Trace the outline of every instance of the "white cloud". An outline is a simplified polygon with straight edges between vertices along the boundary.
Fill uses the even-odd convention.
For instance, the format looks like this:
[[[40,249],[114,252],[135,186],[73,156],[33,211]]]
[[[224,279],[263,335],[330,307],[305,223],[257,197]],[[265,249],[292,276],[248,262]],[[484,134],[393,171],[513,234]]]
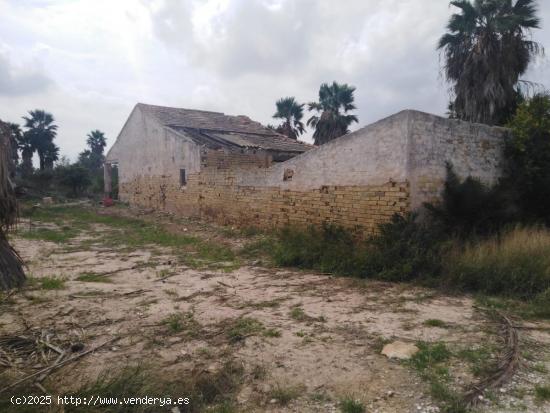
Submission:
[[[274,102],[282,96],[293,96],[304,102],[315,100],[320,83],[335,80],[355,85],[360,126],[405,108],[413,108],[439,114],[446,112],[447,87],[439,76],[439,61],[435,46],[452,11],[445,0],[349,0],[345,2],[324,0],[0,0],[0,37],[4,46],[0,48],[0,95],[0,118],[16,122],[29,109],[42,108],[52,112],[60,124],[58,141],[63,153],[74,157],[84,148],[86,132],[97,128],[105,131],[111,145],[132,107],[138,101],[158,104],[223,111],[232,114],[245,114],[265,123],[273,122]],[[526,78],[540,82],[548,81],[550,70],[547,58],[534,64]],[[535,31],[535,39],[550,47],[549,30]],[[540,1],[543,21],[550,21],[550,5]]]

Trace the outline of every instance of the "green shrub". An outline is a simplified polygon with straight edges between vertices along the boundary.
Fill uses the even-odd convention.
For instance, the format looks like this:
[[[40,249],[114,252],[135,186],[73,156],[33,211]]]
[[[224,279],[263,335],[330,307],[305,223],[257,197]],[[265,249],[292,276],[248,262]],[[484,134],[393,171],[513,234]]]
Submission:
[[[442,196],[441,202],[435,205],[429,204],[424,205],[431,214],[431,218],[443,226],[447,233],[464,238],[476,234],[485,235],[494,233],[506,224],[516,220],[518,213],[514,200],[513,191],[505,190],[502,185],[489,186],[482,183],[479,179],[468,177],[461,181],[448,162],[447,167],[447,175]]]
[[[364,245],[354,239],[351,233],[340,227],[332,225],[325,225],[321,228],[311,227],[305,230],[287,227],[282,230],[273,249],[273,259],[276,265],[313,269],[324,272],[330,272],[345,275],[358,275],[364,265]]]
[[[521,104],[512,120],[508,125],[512,131],[512,136],[506,141],[505,152],[507,164],[505,181],[507,185],[516,189],[524,220],[533,221],[543,221],[550,226],[550,173],[550,94],[539,94]]]
[[[437,275],[441,266],[441,250],[445,237],[440,227],[428,222],[419,222],[414,214],[403,216],[395,214],[390,222],[379,225],[379,233],[367,241],[368,248],[364,270],[364,275],[373,275],[379,278],[390,281],[405,281]]]
[[[550,289],[550,231],[542,228],[525,228],[517,227],[500,236],[467,244],[465,247],[458,246],[448,255],[445,266],[447,279],[450,283],[463,289],[491,294],[501,294],[525,298],[531,298]],[[544,300],[546,296],[540,295],[537,299]]]
[[[365,413],[366,409],[364,405],[361,401],[353,399],[354,398],[346,398],[340,401],[340,411],[343,413]]]

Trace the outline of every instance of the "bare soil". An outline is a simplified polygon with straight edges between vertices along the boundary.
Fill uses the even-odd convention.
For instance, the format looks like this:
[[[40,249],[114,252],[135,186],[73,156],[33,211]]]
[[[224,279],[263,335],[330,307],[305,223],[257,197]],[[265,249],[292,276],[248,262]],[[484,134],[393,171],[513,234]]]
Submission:
[[[32,286],[11,296],[9,303],[0,304],[0,335],[33,331],[49,337],[64,349],[78,343],[89,349],[117,335],[120,339],[52,373],[43,383],[46,389],[70,391],[108,371],[137,363],[151,363],[174,379],[199,371],[214,372],[228,359],[238,360],[246,373],[237,395],[237,411],[262,412],[336,412],[343,398],[359,399],[370,412],[438,412],[438,402],[431,397],[429,385],[406,363],[389,360],[380,354],[381,346],[388,341],[443,343],[454,353],[490,345],[496,358],[500,344],[495,325],[477,310],[471,297],[443,295],[437,291],[408,285],[341,278],[304,271],[250,265],[250,260],[235,270],[191,268],[183,264],[173,250],[152,245],[130,251],[124,245],[107,247],[102,240],[115,230],[107,225],[95,224],[92,230],[61,244],[15,236],[13,242],[28,266],[28,273],[35,279],[49,277],[65,279],[64,288],[51,290]],[[513,412],[523,409],[532,412],[550,411],[550,404],[535,401],[534,385],[546,382],[550,363],[545,349],[550,341],[550,334],[537,323],[534,329],[522,329],[520,340],[531,357],[511,384],[480,403],[480,411]],[[238,249],[248,242],[245,238],[223,236],[223,228],[190,221],[175,221],[168,217],[155,216],[154,221],[172,231],[194,235]],[[452,378],[450,386],[459,391],[476,380],[467,361],[456,359],[449,367]],[[3,368],[0,364],[0,384],[33,372],[32,368]],[[234,326],[242,319],[254,321],[256,327],[235,335]],[[79,280],[86,273],[107,274],[94,282]],[[426,320],[440,320],[440,326],[432,326]],[[184,320],[171,328],[170,320]],[[290,395],[290,400],[281,400],[281,393]],[[125,215],[135,216],[136,212],[124,211]],[[538,373],[530,367],[539,365]]]

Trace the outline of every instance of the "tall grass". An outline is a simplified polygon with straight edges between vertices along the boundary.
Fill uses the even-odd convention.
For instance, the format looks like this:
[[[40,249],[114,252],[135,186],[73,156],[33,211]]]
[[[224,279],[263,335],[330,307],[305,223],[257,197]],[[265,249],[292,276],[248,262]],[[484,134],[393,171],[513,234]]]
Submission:
[[[518,226],[497,236],[485,240],[470,242],[463,246],[457,246],[447,257],[445,261],[445,272],[448,280],[451,284],[462,289],[481,292],[489,294],[501,294],[524,298],[530,298],[545,291],[550,289],[550,231],[544,228],[536,227],[522,227]]]

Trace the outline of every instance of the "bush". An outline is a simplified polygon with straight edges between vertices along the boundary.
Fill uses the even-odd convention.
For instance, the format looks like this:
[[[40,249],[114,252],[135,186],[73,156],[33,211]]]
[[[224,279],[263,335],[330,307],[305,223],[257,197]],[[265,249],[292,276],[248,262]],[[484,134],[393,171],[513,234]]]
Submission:
[[[85,191],[91,183],[90,173],[87,169],[77,164],[66,166],[58,166],[56,169],[57,182],[71,190],[70,195],[76,197]]]
[[[306,230],[286,228],[280,233],[272,253],[275,265],[314,269],[323,272],[363,277],[375,277],[390,281],[404,281],[437,274],[441,266],[440,250],[444,236],[439,227],[426,223],[418,223],[414,214],[405,216],[395,215],[389,223],[380,225],[378,234],[366,240],[358,240],[345,228],[327,224],[320,229],[311,227]]]
[[[368,274],[375,275],[379,278],[390,281],[405,281],[420,278],[426,278],[438,274],[441,266],[441,250],[444,245],[445,236],[440,226],[430,222],[419,222],[414,214],[403,216],[395,214],[390,222],[379,225],[379,233],[366,241],[368,245],[365,270]]]
[[[457,245],[453,251],[447,257],[445,264],[445,272],[449,283],[463,289],[491,294],[501,294],[525,298],[531,298],[537,294],[542,293],[550,288],[550,231],[542,228],[525,228],[517,227],[500,236],[488,239],[470,243],[463,247]],[[540,295],[538,299],[543,300],[544,296]]]
[[[275,264],[282,266],[289,266],[312,269],[324,272],[331,272],[343,275],[358,275],[363,267],[364,255],[364,247],[362,243],[356,241],[352,235],[343,228],[332,225],[325,225],[321,228],[311,227],[305,230],[287,227],[280,232],[272,254]]]
[[[508,165],[506,173],[505,184],[516,189],[523,214],[523,219],[531,221],[542,221],[550,226],[550,164],[550,94],[539,94],[520,105],[516,114],[508,125],[512,131],[512,137],[506,142],[505,153]]]
[[[505,190],[502,185],[489,186],[484,184],[476,178],[468,177],[462,182],[454,171],[451,164],[447,164],[447,176],[442,196],[442,202],[436,205],[424,204],[433,218],[444,226],[446,231],[463,238],[476,234],[483,235],[494,233],[507,223],[514,221],[518,214],[514,199],[514,192],[510,190]]]

